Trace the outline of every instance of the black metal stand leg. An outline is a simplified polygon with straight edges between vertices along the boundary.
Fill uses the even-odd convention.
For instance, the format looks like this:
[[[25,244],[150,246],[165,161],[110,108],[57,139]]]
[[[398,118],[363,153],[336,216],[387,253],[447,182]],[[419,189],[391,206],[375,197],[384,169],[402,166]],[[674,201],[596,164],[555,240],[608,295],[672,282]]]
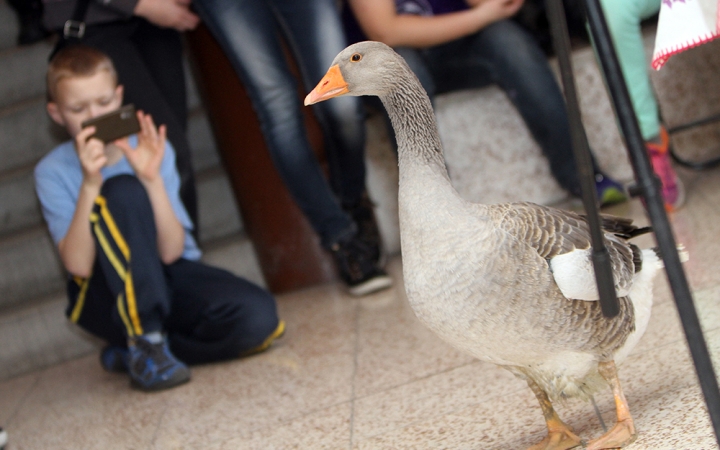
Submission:
[[[628,149],[630,158],[636,178],[638,190],[645,200],[649,216],[665,265],[665,269],[681,320],[717,440],[720,436],[720,391],[687,281],[678,255],[677,248],[665,210],[659,187],[659,181],[655,175],[645,150],[645,146],[602,10],[598,0],[586,0],[588,20],[590,29],[608,86],[613,103]],[[564,21],[561,0],[548,0],[549,19],[553,28],[559,30],[566,29],[566,24],[557,22]],[[556,50],[559,60],[569,59],[570,45],[559,45],[563,40],[562,36],[556,36],[554,31],[553,37],[556,41]],[[572,77],[572,73],[563,73],[563,79]],[[567,72],[568,68],[561,65],[561,71]],[[571,101],[566,92],[569,109]],[[587,187],[584,182],[583,191]],[[598,285],[602,281],[598,277]]]
[[[593,264],[603,313],[605,317],[615,317],[619,312],[619,305],[616,295],[609,254],[603,240],[603,233],[601,228],[595,184],[595,176],[592,164],[588,140],[582,123],[580,110],[576,92],[570,57],[570,41],[562,0],[549,0],[547,4],[548,14],[554,46],[560,67],[562,80],[568,113],[573,149],[582,190],[582,198],[590,230],[593,250],[592,255]]]

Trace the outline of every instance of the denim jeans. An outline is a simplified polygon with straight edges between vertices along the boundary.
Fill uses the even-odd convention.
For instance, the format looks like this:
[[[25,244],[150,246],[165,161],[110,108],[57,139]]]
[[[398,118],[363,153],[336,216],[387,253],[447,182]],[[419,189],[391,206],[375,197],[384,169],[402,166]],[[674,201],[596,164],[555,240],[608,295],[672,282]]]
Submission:
[[[341,237],[355,232],[355,223],[342,211],[341,203],[353,203],[360,199],[365,187],[364,142],[364,117],[360,101],[354,97],[336,98],[313,107],[324,134],[325,148],[330,168],[330,183],[325,177],[309,143],[297,91],[298,85],[286,62],[281,35],[285,37],[300,69],[304,89],[307,93],[320,81],[334,58],[345,46],[345,38],[335,0],[197,0],[192,3],[227,55],[250,96],[272,158],[284,182],[326,247],[330,246]]]
[[[491,84],[496,84],[503,89],[520,114],[532,135],[549,161],[551,172],[560,185],[574,195],[580,195],[580,186],[574,157],[567,113],[563,97],[546,57],[533,37],[513,21],[504,20],[492,24],[473,35],[427,49],[395,48],[397,52],[404,57],[432,99],[434,95],[458,90],[484,87]]]

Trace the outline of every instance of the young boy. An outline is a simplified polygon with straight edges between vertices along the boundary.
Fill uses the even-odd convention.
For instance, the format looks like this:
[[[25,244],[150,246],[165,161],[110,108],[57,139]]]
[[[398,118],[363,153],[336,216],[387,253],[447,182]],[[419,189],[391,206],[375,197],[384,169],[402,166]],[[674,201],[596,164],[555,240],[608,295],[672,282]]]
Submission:
[[[179,176],[175,167],[174,151],[166,139],[166,126],[156,128],[150,115],[137,112],[141,130],[138,134],[105,144],[93,136],[96,127],[80,127],[85,120],[116,110],[122,105],[123,87],[119,85],[113,64],[105,54],[88,47],[76,44],[58,52],[50,63],[47,75],[48,112],[53,121],[66,128],[73,139],[58,146],[40,161],[35,170],[36,187],[44,215],[64,266],[71,276],[68,285],[69,304],[67,314],[71,321],[108,342],[101,355],[101,363],[107,371],[128,371],[133,386],[148,391],[170,388],[190,380],[190,372],[186,365],[234,358],[266,349],[284,330],[284,323],[278,319],[275,300],[267,291],[226,271],[199,262],[201,253],[191,233],[193,225],[179,198]]]

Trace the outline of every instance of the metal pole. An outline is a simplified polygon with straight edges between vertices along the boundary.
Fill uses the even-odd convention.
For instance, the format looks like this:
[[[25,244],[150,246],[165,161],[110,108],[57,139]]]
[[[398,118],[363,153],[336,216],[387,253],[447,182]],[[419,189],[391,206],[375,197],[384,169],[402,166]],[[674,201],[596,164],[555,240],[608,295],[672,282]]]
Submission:
[[[720,391],[687,281],[681,264],[676,245],[659,190],[660,183],[653,171],[645,150],[645,146],[609,32],[599,0],[586,0],[588,20],[590,29],[627,146],[637,180],[639,191],[645,200],[650,219],[663,259],[666,272],[693,359],[700,385],[702,389],[717,441],[720,436]]]
[[[561,0],[547,0],[548,15],[554,46],[558,59],[567,107],[574,154],[582,190],[582,198],[590,230],[592,245],[592,260],[600,298],[600,302],[604,316],[609,318],[614,317],[619,313],[619,303],[616,295],[609,254],[604,244],[595,186],[595,175],[592,163],[588,140],[582,122],[570,57],[570,41],[565,14]]]

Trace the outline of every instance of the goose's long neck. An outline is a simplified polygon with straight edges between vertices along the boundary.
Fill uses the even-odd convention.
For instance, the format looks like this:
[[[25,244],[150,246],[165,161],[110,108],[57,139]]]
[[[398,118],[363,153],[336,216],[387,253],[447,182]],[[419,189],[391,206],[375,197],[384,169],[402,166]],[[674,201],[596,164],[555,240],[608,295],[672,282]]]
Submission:
[[[380,98],[387,111],[393,126],[398,144],[398,155],[400,167],[418,164],[424,164],[440,171],[448,179],[444,158],[436,121],[431,102],[415,76],[399,80],[395,88],[386,95]]]

